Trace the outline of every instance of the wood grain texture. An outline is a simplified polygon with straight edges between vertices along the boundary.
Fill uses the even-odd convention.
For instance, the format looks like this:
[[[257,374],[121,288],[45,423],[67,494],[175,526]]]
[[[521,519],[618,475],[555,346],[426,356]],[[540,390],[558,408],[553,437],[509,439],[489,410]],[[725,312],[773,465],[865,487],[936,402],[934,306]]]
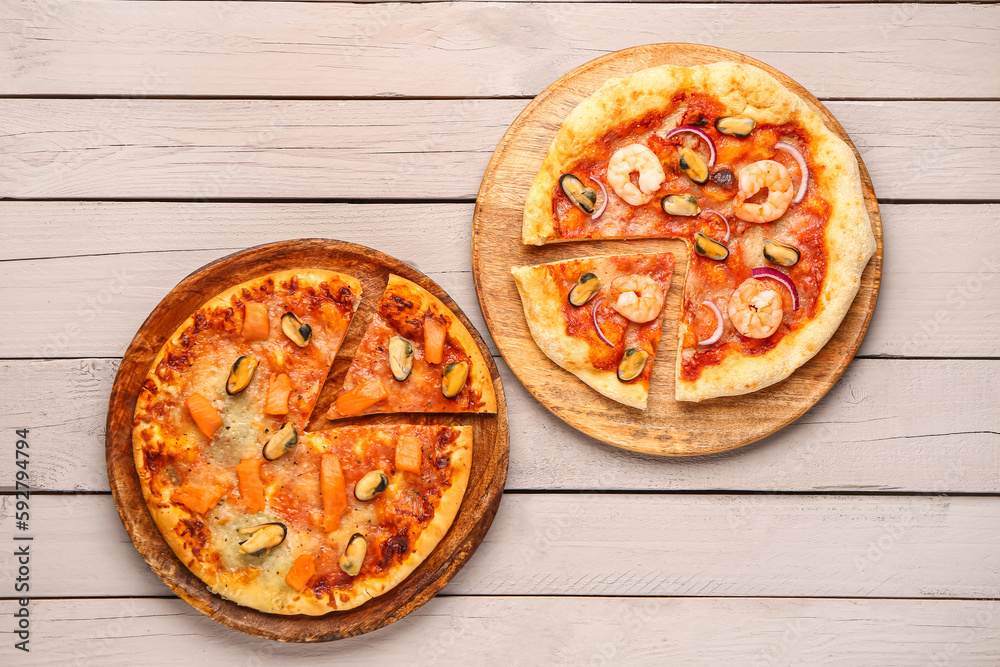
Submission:
[[[410,616],[376,634],[337,643],[336,665],[365,667],[381,663],[427,666],[468,665],[471,654],[484,664],[514,664],[528,645],[532,651],[522,664],[622,664],[648,666],[668,664],[765,667],[800,665],[819,667],[955,664],[972,667],[994,667],[1000,647],[1000,608],[995,601],[720,598],[637,598],[537,597],[523,598],[439,596]],[[330,646],[280,645],[240,635],[212,623],[176,599],[91,599],[87,600],[38,600],[30,605],[31,618],[37,623],[32,639],[32,664],[62,666],[81,659],[110,667],[133,667],[136,655],[142,654],[144,666],[173,665],[177,646],[198,646],[198,653],[185,658],[189,664],[263,664],[330,665]],[[12,601],[0,601],[0,613],[11,614],[17,609]]]
[[[883,496],[756,494],[577,494],[505,494],[501,509],[480,548],[444,590],[451,595],[718,596],[925,598],[991,599],[1000,597],[1000,498],[993,496]],[[40,495],[32,497],[32,597],[99,597],[162,596],[168,591],[141,559],[121,527],[112,498],[106,495]],[[13,497],[0,497],[0,525],[12,526]],[[13,576],[0,581],[3,596],[12,596]]]
[[[442,289],[421,273],[395,259],[369,248],[336,241],[309,239],[263,245],[211,262],[183,280],[161,300],[135,335],[118,369],[108,404],[105,439],[108,477],[119,515],[135,547],[155,574],[179,596],[213,620],[243,632],[281,641],[310,642],[328,641],[373,631],[403,617],[426,602],[457,573],[480,544],[498,509],[507,472],[508,440],[505,400],[497,368],[474,328]],[[467,491],[450,529],[427,558],[408,577],[390,591],[357,608],[316,617],[272,615],[241,606],[210,593],[202,582],[175,557],[147,512],[133,459],[132,424],[137,395],[157,353],[175,329],[206,301],[234,285],[268,273],[300,267],[332,269],[359,278],[365,293],[355,318],[365,324],[371,318],[391,272],[409,279],[441,299],[460,319],[484,353],[497,396],[497,414],[425,415],[406,418],[407,423],[468,424],[473,427],[474,446]],[[366,327],[354,322],[332,367],[331,378],[320,393],[315,414],[322,416],[339,386]]]
[[[197,199],[291,197],[322,198],[473,199],[493,149],[528,100],[330,100],[0,99],[0,197],[179,198]],[[1000,200],[1000,101],[832,101],[825,104],[847,130],[870,170],[880,198],[928,201]]]
[[[662,459],[613,448],[583,436],[551,415],[518,383],[502,360],[497,360],[506,395],[510,428],[510,461],[506,489],[544,492],[554,490],[709,490],[826,492],[831,491],[967,493],[1000,493],[1000,477],[996,473],[996,454],[1000,445],[1000,417],[994,408],[1000,404],[1000,360],[859,359],[852,363],[838,384],[800,420],[757,444],[728,453],[688,459]],[[108,491],[108,481],[102,458],[105,427],[103,413],[118,364],[116,359],[0,361],[0,432],[31,428],[32,482],[36,490],[70,492]],[[14,469],[3,462],[13,461],[14,440],[0,441],[0,492],[12,492]]]
[[[853,146],[837,120],[807,91],[785,75],[743,55],[705,46],[686,44],[662,44],[639,47],[598,58],[555,81],[520,114],[501,141],[487,168],[477,201],[473,224],[472,260],[476,287],[487,328],[508,365],[528,391],[556,416],[586,434],[613,445],[646,454],[688,456],[717,453],[740,447],[772,434],[801,416],[832,388],[856,352],[867,329],[878,295],[882,269],[882,230],[877,199],[863,162],[858,158],[862,188],[877,247],[863,274],[855,301],[828,344],[786,380],[749,394],[693,403],[674,400],[674,378],[677,348],[677,319],[686,278],[686,246],[680,240],[639,240],[562,243],[538,247],[522,244],[524,201],[557,131],[568,114],[608,80],[654,66],[666,64],[687,66],[729,61],[761,67],[816,111],[831,132]],[[538,348],[525,322],[522,302],[510,272],[512,266],[534,265],[578,257],[660,251],[671,250],[678,264],[664,308],[663,331],[650,384],[649,402],[645,411],[627,407],[603,396],[555,364]]]
[[[223,254],[256,243],[316,234],[364,244],[376,238],[381,249],[407,261],[444,287],[483,334],[491,350],[496,353],[476,299],[469,251],[472,211],[471,205],[350,205],[61,202],[0,202],[0,225],[10,244],[0,244],[3,258],[49,257],[27,261],[0,261],[0,300],[8,317],[0,318],[0,357],[121,357],[132,333],[165,292],[191,271]],[[1000,235],[996,234],[999,205],[882,205],[885,234],[894,249],[885,260],[880,302],[858,354],[930,357],[1000,357],[1000,319],[993,315],[1000,300]],[[40,336],[24,336],[19,323],[31,320]],[[968,245],[939,242],[950,237],[960,228]]]
[[[262,96],[489,96],[534,95],[563,73],[602,54],[646,43],[667,41],[708,43],[749,54],[783,70],[821,97],[936,98],[994,98],[1000,96],[1000,84],[991,66],[1000,60],[1000,8],[992,4],[804,4],[800,5],[569,3],[439,3],[415,4],[172,2],[91,1],[66,3],[3,3],[0,12],[0,95],[60,94]],[[584,39],[579,38],[579,26],[600,26]]]

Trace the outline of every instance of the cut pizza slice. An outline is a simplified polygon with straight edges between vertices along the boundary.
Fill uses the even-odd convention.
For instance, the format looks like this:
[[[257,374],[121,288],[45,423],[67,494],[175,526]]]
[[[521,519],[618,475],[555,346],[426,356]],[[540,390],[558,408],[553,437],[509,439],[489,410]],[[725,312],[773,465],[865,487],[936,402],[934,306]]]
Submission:
[[[355,607],[399,584],[430,554],[450,528],[464,497],[471,467],[473,435],[470,426],[377,425],[344,427],[303,434],[289,451],[274,461],[257,460],[264,501],[257,515],[246,512],[243,486],[201,516],[211,538],[206,543],[194,532],[174,538],[171,545],[186,556],[215,550],[219,558],[184,558],[196,562],[195,571],[217,593],[233,601],[271,613],[316,615]],[[274,534],[256,538],[261,547],[247,539],[267,530]]]
[[[581,258],[534,266],[512,268],[530,332],[539,348],[556,364],[572,373],[603,395],[626,405],[642,409],[646,407],[653,364],[661,334],[661,314],[673,273],[674,259],[670,253]]]
[[[327,415],[331,419],[367,414],[410,412],[456,413],[461,412],[496,412],[496,396],[487,364],[476,342],[457,316],[436,297],[412,282],[395,275],[390,275],[389,282],[349,369],[342,389]]]

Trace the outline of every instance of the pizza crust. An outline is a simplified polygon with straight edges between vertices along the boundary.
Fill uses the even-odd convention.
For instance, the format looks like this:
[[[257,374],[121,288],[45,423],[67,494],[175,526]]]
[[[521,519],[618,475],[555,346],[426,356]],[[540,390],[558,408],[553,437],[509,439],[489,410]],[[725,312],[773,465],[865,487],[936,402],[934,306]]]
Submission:
[[[609,130],[608,117],[618,126],[669,106],[679,90],[710,95],[724,105],[726,115],[750,115],[760,123],[779,124],[797,120],[807,131],[809,146],[816,164],[825,166],[821,179],[814,179],[815,187],[832,208],[824,234],[827,256],[827,269],[814,317],[765,354],[754,357],[730,355],[720,364],[704,368],[699,378],[691,382],[680,379],[680,341],[675,376],[675,399],[693,401],[752,392],[782,380],[811,358],[831,339],[850,307],[859,288],[862,273],[875,249],[875,238],[865,204],[858,164],[852,149],[824,125],[822,119],[799,98],[764,71],[752,66],[730,62],[687,68],[668,65],[643,70],[623,78],[610,80],[573,110],[559,130],[527,196],[522,229],[523,243],[538,245],[563,241],[556,237],[552,211],[552,193],[562,172]]]

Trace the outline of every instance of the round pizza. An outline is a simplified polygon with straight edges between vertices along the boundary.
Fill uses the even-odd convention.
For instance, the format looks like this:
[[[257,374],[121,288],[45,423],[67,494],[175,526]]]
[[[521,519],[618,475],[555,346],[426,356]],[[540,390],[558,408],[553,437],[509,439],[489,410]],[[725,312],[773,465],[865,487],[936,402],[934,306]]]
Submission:
[[[805,102],[761,69],[731,62],[693,67],[660,66],[610,81],[575,108],[560,128],[527,197],[523,223],[523,242],[538,245],[555,242],[658,237],[684,239],[690,252],[681,306],[675,382],[676,399],[693,401],[752,392],[782,380],[815,355],[835,333],[858,291],[862,273],[876,246],[865,205],[858,164],[851,147],[829,130]]]
[[[133,453],[143,495],[154,522],[177,557],[214,592],[240,604],[270,613],[316,615],[355,607],[397,585],[429,555],[451,526],[466,491],[473,451],[472,428],[467,426],[357,425],[317,432],[304,431],[361,298],[361,284],[353,277],[327,270],[302,269],[273,273],[232,287],[203,305],[172,334],[157,355],[138,395],[133,424]]]

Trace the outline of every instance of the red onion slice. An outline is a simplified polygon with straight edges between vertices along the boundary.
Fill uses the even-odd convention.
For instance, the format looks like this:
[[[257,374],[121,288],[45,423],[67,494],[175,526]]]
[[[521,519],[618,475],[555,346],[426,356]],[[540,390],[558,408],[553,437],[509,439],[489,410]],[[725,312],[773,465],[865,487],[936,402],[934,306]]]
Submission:
[[[761,267],[752,269],[752,276],[755,278],[765,277],[772,278],[782,283],[789,291],[791,295],[793,304],[793,310],[797,310],[799,305],[799,297],[795,286],[791,279],[785,274],[773,268],[767,267]]]
[[[801,180],[796,194],[791,203],[798,203],[803,200],[807,189],[809,173],[805,159],[799,150],[789,144],[782,142],[775,143],[775,148],[786,152],[794,158],[800,168]]]
[[[592,180],[597,183],[603,194],[603,202],[591,217],[592,220],[596,220],[602,216],[606,209],[608,202],[608,193],[603,183],[593,177]]]
[[[713,209],[707,209],[702,212],[705,213],[713,214],[719,218],[723,223],[726,227],[726,232],[725,236],[722,240],[724,244],[729,241],[730,235],[730,227],[727,219],[725,215],[718,211]]]
[[[704,340],[698,341],[698,345],[711,345],[717,343],[721,338],[724,328],[724,322],[722,313],[716,304],[710,300],[706,300],[701,303],[710,308],[714,313],[717,320],[717,325],[713,334],[708,338]]]
[[[597,320],[597,309],[600,303],[606,300],[602,297],[595,301],[592,311],[592,320],[598,336],[604,343],[611,347],[615,347],[613,343],[606,338]]]
[[[668,139],[678,134],[685,133],[691,133],[702,139],[708,146],[710,153],[708,164],[709,168],[713,167],[716,161],[717,153],[714,143],[709,135],[701,129],[691,126],[680,126],[668,132],[664,135],[664,139]]]

